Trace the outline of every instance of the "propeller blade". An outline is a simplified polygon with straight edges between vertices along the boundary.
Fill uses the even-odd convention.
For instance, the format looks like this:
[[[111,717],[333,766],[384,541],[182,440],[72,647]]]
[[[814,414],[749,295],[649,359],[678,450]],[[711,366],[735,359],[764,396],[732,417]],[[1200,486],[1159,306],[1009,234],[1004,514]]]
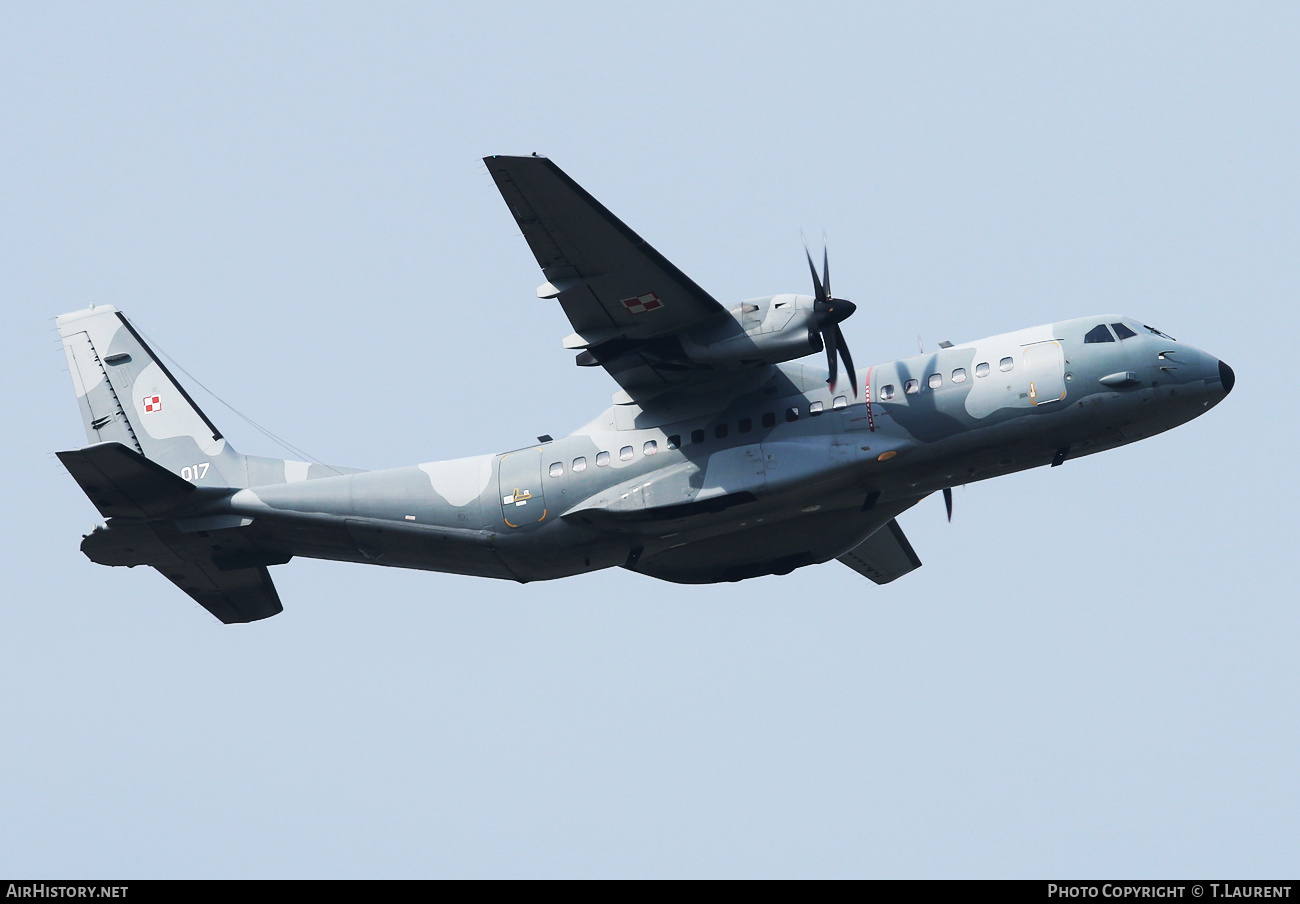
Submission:
[[[815,296],[816,302],[826,302],[830,299],[828,293],[819,279],[813,260],[805,238],[804,243],[805,250],[815,290]]]
[[[838,325],[833,325],[833,329],[826,329],[822,331],[822,335],[828,363],[829,376],[828,383],[832,392],[835,389],[838,377],[838,358],[837,351],[843,340]]]
[[[854,313],[856,306],[850,301],[834,298],[830,293],[829,252],[827,238],[823,234],[823,267],[820,279],[805,236],[802,236],[806,255],[815,291],[813,324],[821,339],[827,355],[829,377],[827,382],[833,391],[837,384],[839,358],[843,357],[855,399],[858,392],[858,385],[850,354],[839,324]]]
[[[947,513],[947,519],[950,524],[952,520],[953,510],[953,496],[951,488],[944,488],[943,495]]]
[[[828,299],[833,298],[829,273],[829,264],[828,243],[824,232],[823,237],[824,254],[823,257],[823,277],[822,281],[825,293]]]
[[[840,354],[844,361],[845,367],[848,373],[853,395],[855,400],[858,392],[858,386],[856,378],[856,373],[853,365],[852,358],[838,323],[834,325],[834,334],[837,340],[837,346]]]

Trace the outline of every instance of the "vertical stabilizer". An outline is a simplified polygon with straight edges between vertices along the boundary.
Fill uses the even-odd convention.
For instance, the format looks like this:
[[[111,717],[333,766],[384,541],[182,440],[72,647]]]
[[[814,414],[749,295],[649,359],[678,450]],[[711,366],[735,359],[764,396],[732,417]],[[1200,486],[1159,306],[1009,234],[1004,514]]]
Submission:
[[[200,487],[245,485],[245,464],[208,419],[121,313],[111,306],[101,306],[58,316],[57,321],[89,442],[117,442],[140,453]]]

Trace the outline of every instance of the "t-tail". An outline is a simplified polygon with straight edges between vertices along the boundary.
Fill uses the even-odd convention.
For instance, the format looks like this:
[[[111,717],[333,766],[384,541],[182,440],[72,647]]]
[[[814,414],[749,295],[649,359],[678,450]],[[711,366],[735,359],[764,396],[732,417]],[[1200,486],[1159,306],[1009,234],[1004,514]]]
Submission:
[[[90,446],[57,455],[109,523],[86,537],[81,548],[91,560],[107,565],[152,565],[225,623],[248,622],[273,615],[283,610],[266,567],[288,561],[288,554],[247,529],[250,520],[205,514],[203,510],[238,489],[350,473],[351,469],[238,454],[122,314],[110,306],[93,307],[56,318]]]

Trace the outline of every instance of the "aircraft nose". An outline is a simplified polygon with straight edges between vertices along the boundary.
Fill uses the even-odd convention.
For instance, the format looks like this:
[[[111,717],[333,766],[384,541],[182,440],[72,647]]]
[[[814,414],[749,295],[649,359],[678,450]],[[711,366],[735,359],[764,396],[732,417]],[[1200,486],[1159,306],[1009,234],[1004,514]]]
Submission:
[[[1231,367],[1221,360],[1218,362],[1219,372],[1225,395],[1231,392],[1235,383],[1235,374]]]

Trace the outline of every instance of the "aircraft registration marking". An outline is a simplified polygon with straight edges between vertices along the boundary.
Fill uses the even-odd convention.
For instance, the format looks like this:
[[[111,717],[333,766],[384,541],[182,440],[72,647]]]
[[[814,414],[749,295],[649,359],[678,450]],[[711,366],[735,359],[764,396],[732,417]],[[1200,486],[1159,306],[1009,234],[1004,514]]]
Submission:
[[[207,474],[210,467],[210,462],[202,462],[195,464],[182,467],[180,471],[180,476],[184,479],[191,482],[203,479]]]

